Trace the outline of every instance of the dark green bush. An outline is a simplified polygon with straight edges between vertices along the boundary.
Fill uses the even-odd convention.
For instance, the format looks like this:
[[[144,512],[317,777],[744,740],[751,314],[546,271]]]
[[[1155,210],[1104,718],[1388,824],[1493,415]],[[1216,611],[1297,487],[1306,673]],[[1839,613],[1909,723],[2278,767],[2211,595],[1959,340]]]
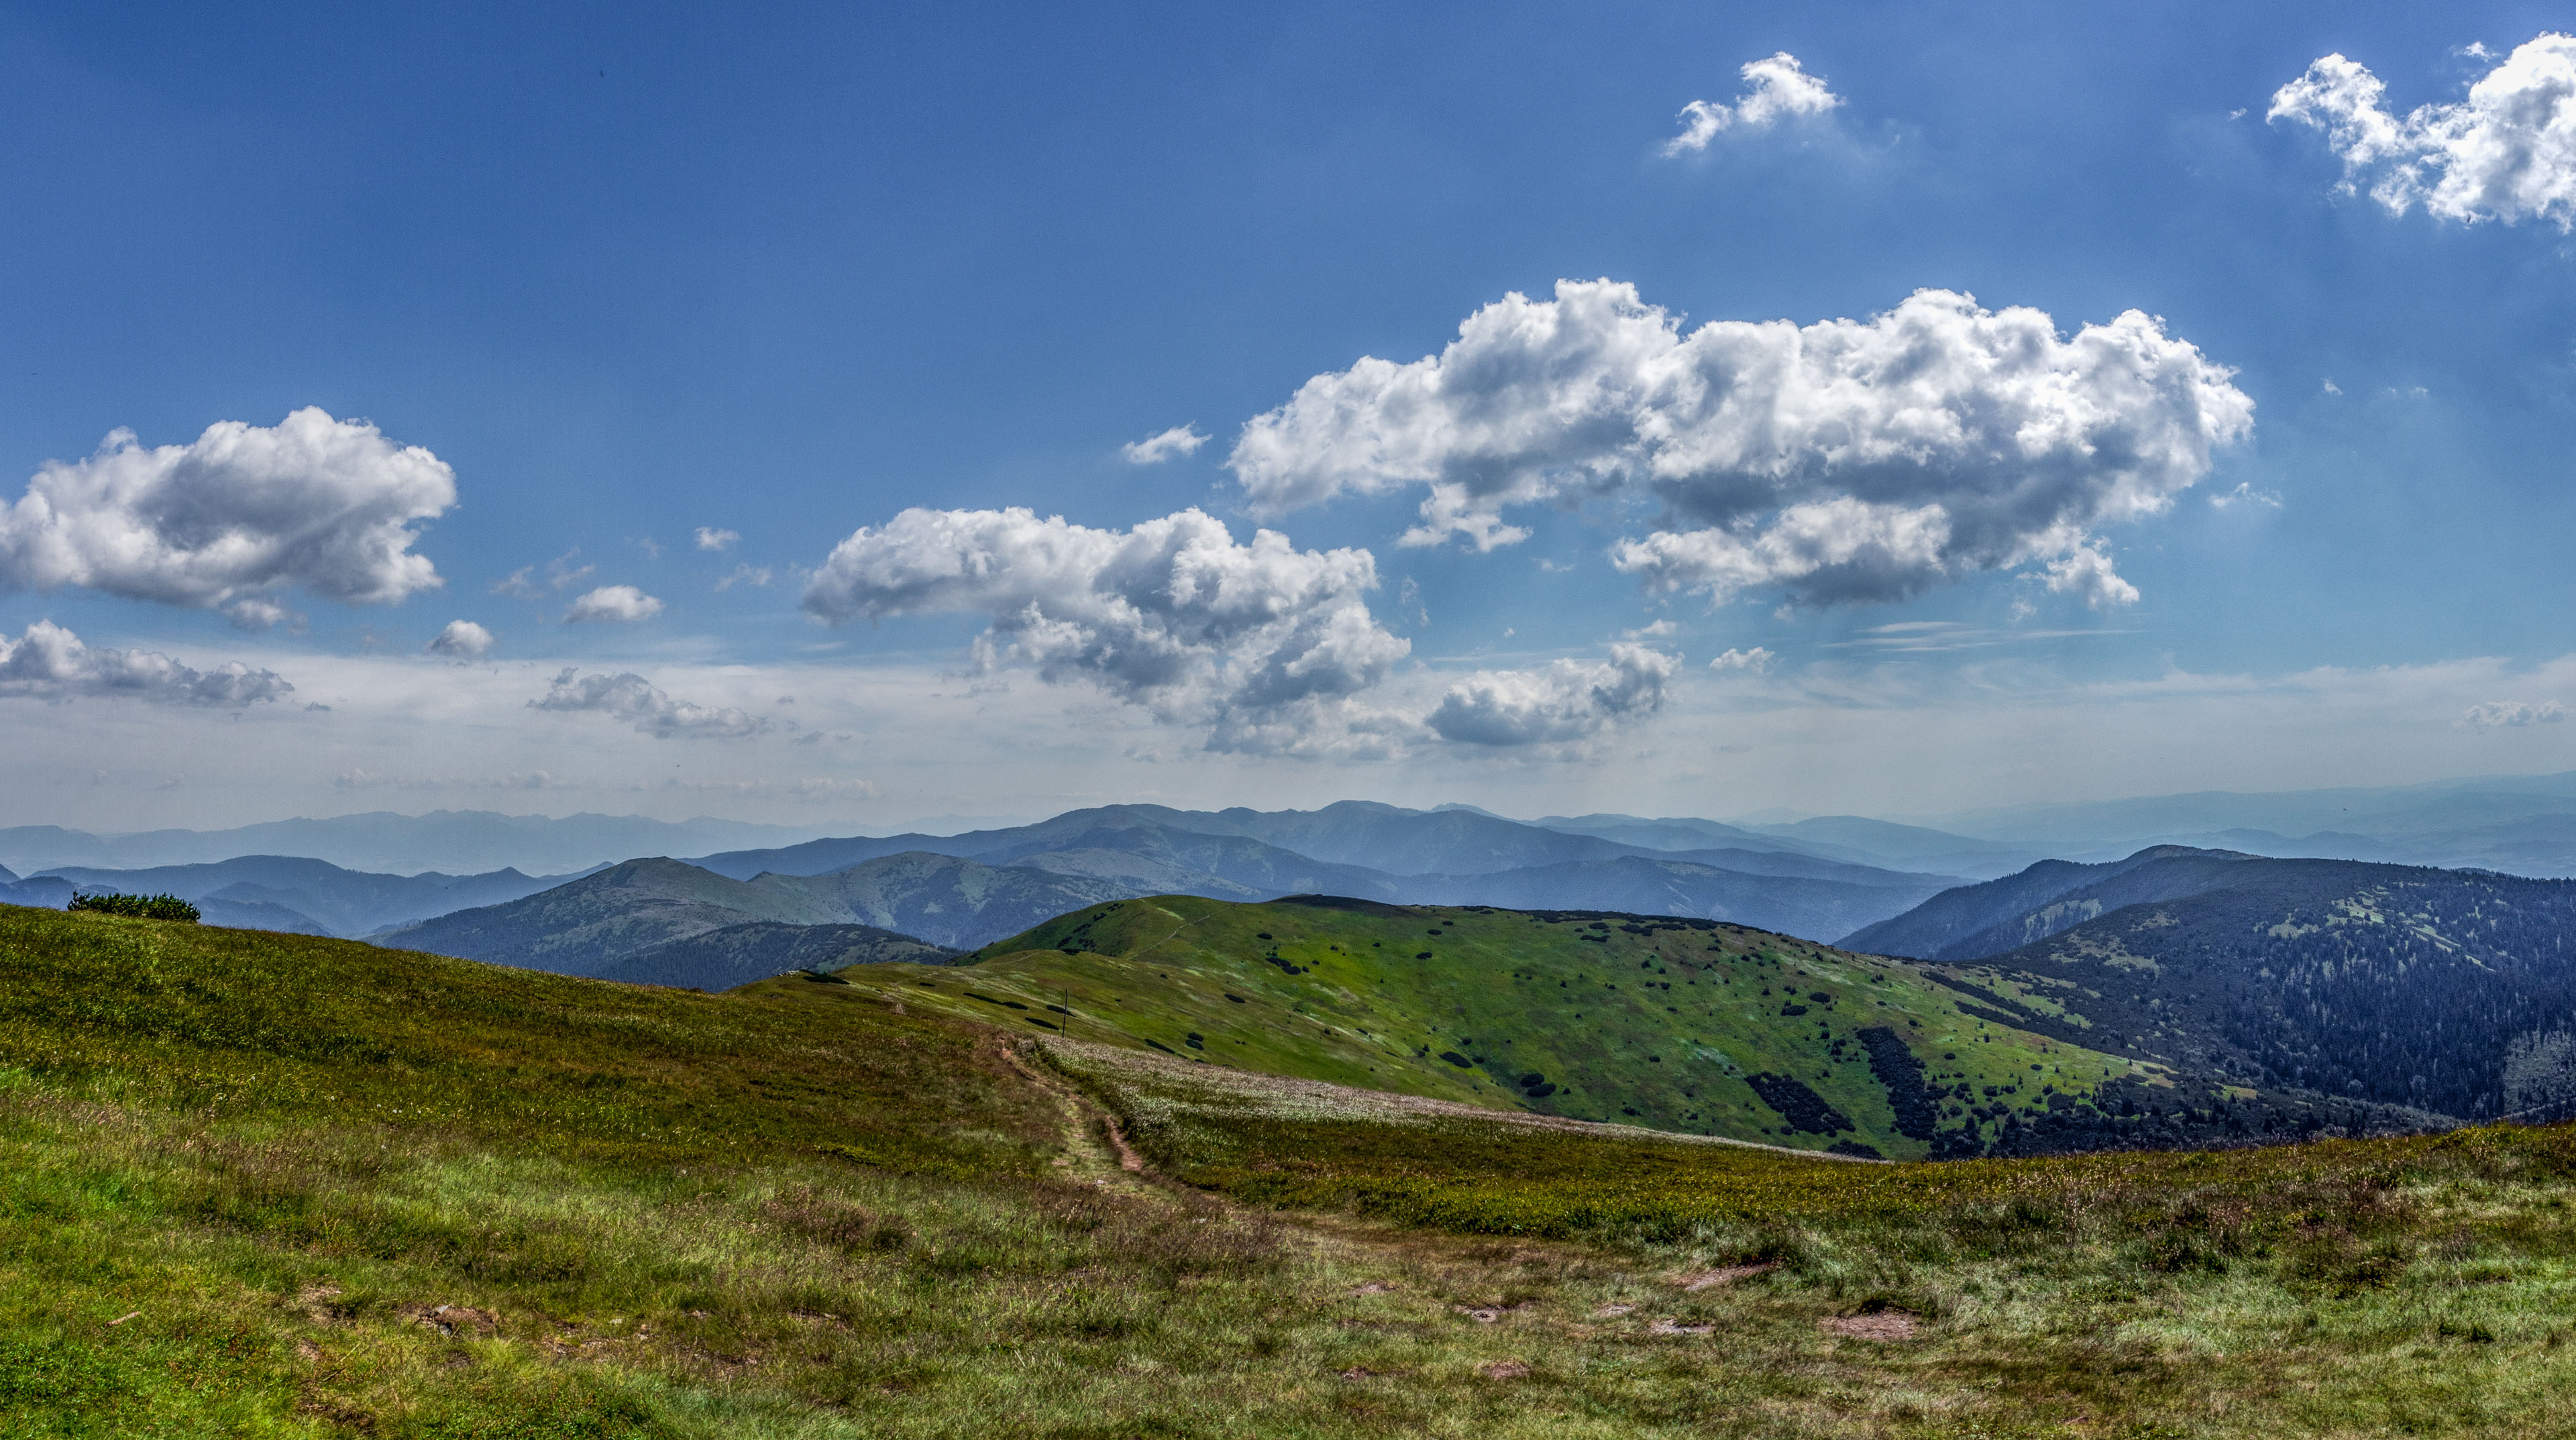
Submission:
[[[191,903],[170,894],[144,896],[110,892],[76,893],[67,908],[75,911],[87,910],[122,916],[193,923],[200,919],[200,910]]]

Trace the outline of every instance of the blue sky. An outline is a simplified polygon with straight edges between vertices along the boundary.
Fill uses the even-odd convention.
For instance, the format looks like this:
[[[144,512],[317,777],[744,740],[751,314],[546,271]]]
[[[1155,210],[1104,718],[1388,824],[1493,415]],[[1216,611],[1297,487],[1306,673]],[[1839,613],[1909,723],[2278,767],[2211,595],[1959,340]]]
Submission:
[[[1,324],[21,362],[0,399],[0,506],[18,502],[18,549],[0,557],[0,635],[76,633],[88,658],[0,661],[0,804],[20,823],[205,825],[356,809],[611,810],[872,822],[1147,798],[1194,804],[1469,800],[1506,810],[1913,812],[2174,789],[2371,783],[2572,767],[2569,531],[2576,294],[2569,202],[2370,192],[2407,161],[2435,180],[2485,161],[2436,136],[2347,170],[2331,107],[2266,120],[2278,92],[2336,53],[2383,81],[2388,115],[2453,104],[2570,18],[2562,6],[1315,6],[854,8],[17,6],[0,13]],[[1298,420],[1266,472],[1236,450],[1246,426],[1372,356],[1403,367],[1439,354],[1485,306],[1606,278],[1690,335],[1706,322],[1873,323],[1925,288],[2042,312],[2064,345],[2134,309],[2227,395],[2191,408],[2207,450],[2105,478],[2056,455],[2085,504],[1969,544],[1966,491],[2017,482],[1990,453],[1849,463],[1789,445],[1796,483],[1729,510],[1727,470],[1525,429],[1530,455],[1440,453],[1462,475],[1538,466],[1490,520],[1527,538],[1406,544],[1429,490]],[[310,408],[436,457],[455,500],[400,482],[433,584],[388,581],[363,544],[210,578],[63,561],[21,498],[49,460],[77,467],[121,427],[147,452]],[[1019,557],[1033,530],[889,530],[900,514],[1022,507],[1102,539],[1198,507],[1239,547],[1266,525],[1297,555],[1365,551],[1366,572],[1240,561],[1266,622],[1110,605],[1092,561],[967,588],[903,588],[929,545]],[[1955,543],[1826,567],[1782,557],[1796,506],[1856,495],[1918,521],[1935,505]],[[200,527],[273,523],[222,510],[193,450],[143,508],[175,545],[169,498],[201,485]],[[1779,115],[1736,109],[1779,53],[1821,100]],[[1697,559],[1649,567],[1620,542],[1698,533]],[[1120,448],[1186,425],[1206,441],[1151,465]],[[1671,154],[1691,101],[1743,118]],[[2131,440],[2176,418],[2142,402],[2101,422]],[[362,444],[328,485],[385,486]],[[1960,382],[1957,415],[2020,392]],[[454,620],[491,642],[424,650]]]

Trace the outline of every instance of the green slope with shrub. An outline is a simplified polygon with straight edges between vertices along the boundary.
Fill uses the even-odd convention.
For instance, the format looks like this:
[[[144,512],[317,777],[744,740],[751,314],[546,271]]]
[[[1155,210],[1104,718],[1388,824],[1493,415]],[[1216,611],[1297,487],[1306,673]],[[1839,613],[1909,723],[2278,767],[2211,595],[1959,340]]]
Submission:
[[[2334,1124],[2367,1129],[2371,1112],[2282,1093],[2223,1087],[2131,1057],[2113,1057],[1982,1014],[1917,967],[1717,922],[1681,918],[1388,905],[1334,898],[1240,904],[1170,896],[1089,906],[973,953],[942,973],[872,966],[844,978],[928,1008],[1254,1071],[1595,1121],[1896,1159],[2287,1136]]]

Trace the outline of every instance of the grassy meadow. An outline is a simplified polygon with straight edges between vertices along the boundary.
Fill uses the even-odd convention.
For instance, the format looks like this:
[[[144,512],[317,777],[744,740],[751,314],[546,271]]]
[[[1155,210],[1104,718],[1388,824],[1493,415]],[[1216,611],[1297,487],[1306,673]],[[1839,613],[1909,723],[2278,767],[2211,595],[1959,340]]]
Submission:
[[[1259,1076],[965,1013],[877,986],[785,977],[717,997],[576,980],[335,941],[0,907],[0,1434],[15,1436],[1899,1436],[2561,1434],[2576,1365],[2576,1136],[2562,1127],[2232,1151],[1880,1166],[1547,1116],[1485,1095],[1410,1096]]]

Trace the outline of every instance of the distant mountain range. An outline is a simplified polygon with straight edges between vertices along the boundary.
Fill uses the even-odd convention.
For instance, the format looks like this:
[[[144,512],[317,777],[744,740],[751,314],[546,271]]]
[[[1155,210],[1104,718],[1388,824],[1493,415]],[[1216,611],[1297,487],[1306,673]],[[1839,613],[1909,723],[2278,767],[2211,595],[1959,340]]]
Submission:
[[[2576,861],[2576,775],[2368,790],[2185,796],[1991,813],[1958,821],[1982,834],[1848,816],[1765,823],[1599,813],[1516,822],[1467,805],[1418,810],[1356,800],[1300,812],[1115,805],[1073,811],[1031,824],[952,835],[820,836],[778,827],[585,815],[559,820],[468,812],[351,816],[206,833],[174,831],[105,838],[33,826],[0,831],[0,860],[35,849],[51,863],[0,872],[0,902],[61,906],[75,887],[176,893],[199,905],[208,923],[365,938],[401,931],[401,944],[592,975],[653,948],[748,924],[873,926],[941,947],[969,948],[1093,901],[1171,893],[1247,904],[1297,894],[1340,895],[1389,903],[1533,907],[1708,919],[1944,964],[1977,959],[2036,943],[2130,905],[2202,893],[2247,863],[2301,848],[2361,855],[2373,864],[2468,844],[2485,864],[2511,850],[2544,875],[2552,858]],[[2122,827],[2298,825],[2331,816],[2349,829],[2311,831],[2302,842],[2253,826],[2191,832],[2222,842],[2102,848]],[[383,872],[286,851],[145,865],[100,863],[248,842],[378,857]],[[636,840],[716,842],[665,872],[590,847]],[[725,965],[802,964],[802,941],[747,931]],[[487,863],[496,854],[586,857],[553,873]],[[434,854],[487,862],[388,874]],[[2053,828],[2073,836],[2055,843],[2015,838]],[[589,875],[609,859],[620,879]],[[676,844],[643,854],[692,854]]]
[[[767,874],[745,882],[672,859],[637,859],[505,904],[462,910],[375,937],[385,945],[577,975],[645,980],[631,968],[639,955],[714,932],[761,922],[784,926],[868,926],[941,952],[1026,928],[1058,913],[1133,892],[1112,883],[1024,868],[988,866],[972,860],[910,852],[814,877]],[[699,950],[663,951],[674,965],[700,963]],[[800,959],[779,964],[779,971],[807,963]]]
[[[528,876],[512,868],[464,877],[434,872],[406,876],[357,872],[312,859],[260,854],[212,863],[127,870],[66,867],[50,870],[21,884],[57,882],[66,901],[71,889],[174,895],[198,904],[206,923],[355,938],[464,908],[517,899],[564,883],[568,876]]]
[[[1762,836],[1713,822],[1588,817],[1580,823],[1612,834],[1530,825],[1459,807],[1432,812],[1350,801],[1310,812],[1184,811],[1157,806],[1112,806],[1067,813],[1036,824],[950,836],[837,837],[681,860],[635,859],[579,876],[532,876],[513,868],[468,875],[366,873],[310,858],[268,855],[154,867],[59,866],[13,884],[2,900],[61,906],[74,887],[177,894],[201,906],[206,923],[356,937],[505,963],[600,976],[633,959],[654,976],[701,975],[702,954],[646,951],[749,924],[874,926],[941,947],[970,948],[1095,901],[1170,893],[1249,903],[1294,894],[1332,894],[1397,903],[1526,905],[1695,916],[1821,939],[1896,914],[1952,885],[1958,877],[1856,864],[1831,843]],[[736,944],[716,972],[806,963],[796,941],[762,932],[761,944]]]
[[[64,867],[125,870],[209,863],[253,855],[313,858],[359,872],[468,875],[513,868],[530,875],[575,874],[639,855],[706,856],[711,866],[731,853],[777,853],[812,841],[874,848],[801,867],[811,874],[910,849],[977,855],[1014,837],[1044,838],[1095,825],[1112,813],[1165,824],[1184,833],[1249,838],[1321,863],[1354,865],[1395,874],[1475,874],[1610,856],[1576,847],[1553,851],[1530,831],[1609,842],[1625,853],[1719,851],[1800,855],[1864,868],[1980,880],[2015,873],[2037,860],[2112,861],[2149,846],[2175,844],[2272,856],[2492,868],[2537,876],[2576,875],[2576,771],[2549,775],[2469,777],[2415,785],[2253,793],[2213,792],[1996,808],[1896,821],[1844,815],[1756,822],[1596,813],[1516,822],[1464,804],[1422,811],[1338,804],[1307,812],[1185,811],[1158,806],[1112,806],[1012,828],[846,840],[856,827],[767,825],[703,818],[677,822],[589,813],[560,818],[452,810],[414,816],[383,812],[272,822],[217,831],[163,830],[109,836],[52,826],[0,827],[0,864],[23,876]],[[1480,836],[1507,853],[1476,853]],[[1389,827],[1388,813],[1419,819]]]
[[[270,822],[217,831],[164,830],[105,836],[51,826],[0,827],[0,863],[23,874],[64,867],[126,870],[211,863],[247,856],[280,856],[319,859],[349,870],[408,875],[434,871],[460,875],[514,868],[532,874],[568,874],[642,854],[686,854],[754,844],[778,845],[815,837],[840,827],[788,827],[702,818],[679,822],[586,813],[560,818],[475,811],[438,811],[416,817],[384,812]]]
[[[721,853],[695,863],[741,880],[764,874],[817,874],[912,850],[1120,883],[1129,895],[1170,893],[1241,902],[1302,893],[1338,894],[1397,903],[1542,905],[1695,916],[1818,938],[1897,913],[1955,883],[1957,877],[1880,868],[1811,853],[1808,845],[1762,838],[1709,822],[1630,821],[1628,817],[1587,817],[1654,830],[1665,839],[1702,842],[1702,849],[1672,849],[1511,821],[1462,808],[1420,811],[1367,802],[1343,802],[1310,812],[1193,812],[1141,804],[1075,811],[1029,826],[959,835],[832,839],[767,850]]]
[[[2211,792],[1981,810],[1927,818],[1921,823],[1955,834],[2076,860],[2108,860],[2157,843],[2228,849],[2278,858],[2327,858],[2459,868],[2476,867],[2541,877],[2576,876],[2576,771],[2548,775],[2474,777],[2395,787],[2357,787],[2261,793]]]

